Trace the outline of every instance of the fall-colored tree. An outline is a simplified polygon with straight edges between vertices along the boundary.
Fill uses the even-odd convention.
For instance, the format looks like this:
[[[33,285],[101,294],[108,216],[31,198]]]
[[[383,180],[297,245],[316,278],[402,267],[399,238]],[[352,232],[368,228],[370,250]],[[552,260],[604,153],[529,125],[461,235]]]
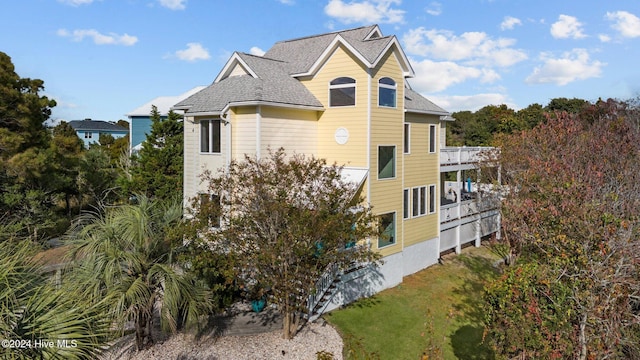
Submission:
[[[534,129],[499,138],[500,156],[505,194],[502,204],[503,236],[509,245],[512,265],[499,280],[488,287],[486,312],[488,334],[498,354],[505,357],[583,359],[624,358],[640,353],[640,217],[637,210],[640,206],[640,112],[625,102],[608,100],[582,107],[579,113],[556,112]]]
[[[193,206],[200,239],[206,240],[208,249],[234,257],[243,283],[259,287],[257,292],[265,291],[269,301],[275,303],[284,317],[283,335],[286,339],[295,336],[307,311],[307,298],[316,291],[315,282],[330,264],[345,269],[354,261],[375,261],[378,257],[366,243],[355,245],[359,241],[377,235],[375,221],[369,208],[362,205],[362,199],[358,196],[354,185],[343,181],[340,176],[341,168],[335,165],[328,166],[324,160],[298,155],[288,158],[282,148],[262,158],[246,156],[243,161],[233,161],[224,172],[216,176],[205,174],[203,178],[211,197],[202,196],[194,201]]]

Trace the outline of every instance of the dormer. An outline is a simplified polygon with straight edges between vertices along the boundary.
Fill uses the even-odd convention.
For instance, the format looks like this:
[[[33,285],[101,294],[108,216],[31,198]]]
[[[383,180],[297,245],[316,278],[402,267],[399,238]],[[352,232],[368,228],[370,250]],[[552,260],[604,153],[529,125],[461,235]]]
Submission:
[[[237,52],[234,52],[221,71],[214,81],[216,83],[225,79],[229,77],[237,76],[248,75],[254,78],[258,78],[257,74],[253,71]]]

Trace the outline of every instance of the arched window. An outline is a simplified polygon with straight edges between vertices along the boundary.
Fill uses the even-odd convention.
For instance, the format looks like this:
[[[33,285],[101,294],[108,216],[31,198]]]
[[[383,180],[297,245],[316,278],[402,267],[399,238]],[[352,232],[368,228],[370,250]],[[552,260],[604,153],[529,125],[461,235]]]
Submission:
[[[355,104],[356,83],[355,79],[347,77],[340,77],[331,81],[329,87],[329,96],[330,94],[329,105],[330,107],[349,106],[354,106]]]
[[[396,91],[397,89],[396,82],[392,79],[388,77],[384,77],[379,80],[379,94],[378,98],[379,102],[379,106],[385,107],[389,107],[396,108]]]

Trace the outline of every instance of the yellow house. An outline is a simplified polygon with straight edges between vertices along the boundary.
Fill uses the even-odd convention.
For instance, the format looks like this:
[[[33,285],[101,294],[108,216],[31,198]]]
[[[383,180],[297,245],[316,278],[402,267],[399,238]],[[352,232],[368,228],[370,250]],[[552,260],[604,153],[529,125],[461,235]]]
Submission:
[[[289,153],[304,153],[345,165],[345,171],[361,183],[361,190],[390,236],[372,242],[372,247],[384,256],[384,265],[379,269],[378,280],[362,279],[355,281],[354,287],[366,286],[365,295],[399,284],[403,277],[436,263],[440,255],[440,198],[442,183],[440,177],[440,149],[443,144],[444,122],[452,120],[449,113],[411,89],[407,81],[414,72],[396,36],[384,36],[377,25],[278,42],[262,56],[235,52],[210,86],[175,105],[173,109],[184,111],[184,199],[192,198],[205,189],[198,179],[204,169],[214,171],[245,154],[261,156],[269,149],[284,148]]]

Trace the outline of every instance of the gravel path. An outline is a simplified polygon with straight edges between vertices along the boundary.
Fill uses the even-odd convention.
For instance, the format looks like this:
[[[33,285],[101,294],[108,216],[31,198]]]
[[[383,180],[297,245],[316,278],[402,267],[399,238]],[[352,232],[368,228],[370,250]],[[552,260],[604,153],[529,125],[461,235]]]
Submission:
[[[171,359],[188,360],[246,360],[278,360],[312,360],[317,359],[316,353],[322,351],[330,352],[334,355],[334,359],[342,359],[343,342],[337,331],[330,325],[320,321],[320,323],[309,323],[291,340],[283,339],[281,330],[246,336],[232,336],[208,337],[197,340],[191,334],[178,334],[169,338],[162,342],[158,341],[152,348],[135,353],[133,335],[127,336],[111,351],[101,358],[105,360],[125,359],[132,360]]]

